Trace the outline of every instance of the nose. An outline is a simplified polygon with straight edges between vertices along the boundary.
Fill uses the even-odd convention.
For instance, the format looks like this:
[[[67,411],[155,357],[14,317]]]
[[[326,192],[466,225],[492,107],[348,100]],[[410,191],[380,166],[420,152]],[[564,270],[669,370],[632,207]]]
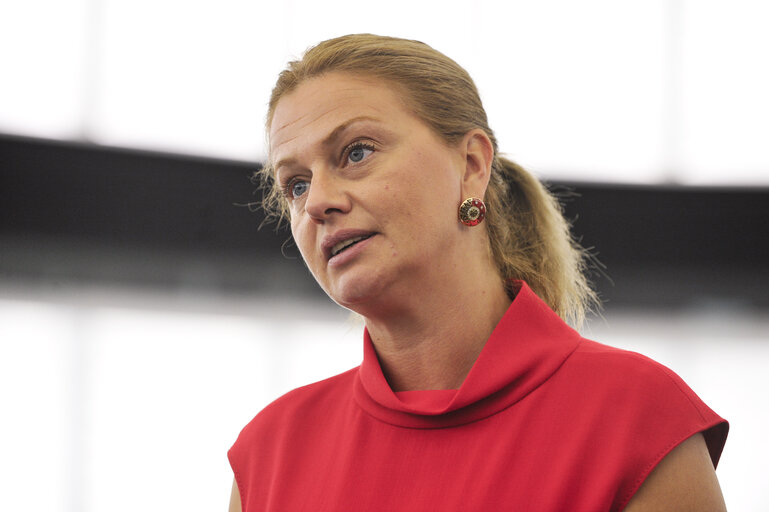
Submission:
[[[321,223],[327,220],[332,216],[348,212],[350,208],[350,200],[344,189],[343,184],[340,179],[332,174],[322,171],[313,173],[310,185],[305,202],[305,210],[314,222]]]

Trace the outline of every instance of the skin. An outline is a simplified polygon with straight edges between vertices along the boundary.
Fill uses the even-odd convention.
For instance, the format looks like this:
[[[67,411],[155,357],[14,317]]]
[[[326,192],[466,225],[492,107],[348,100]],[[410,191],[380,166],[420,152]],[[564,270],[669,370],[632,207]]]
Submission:
[[[462,226],[457,217],[457,206],[467,197],[485,197],[494,152],[488,136],[481,130],[471,130],[457,144],[448,145],[410,111],[399,88],[379,80],[339,73],[329,73],[305,82],[278,102],[270,128],[270,157],[289,201],[292,235],[310,271],[327,294],[339,304],[364,316],[384,374],[393,390],[457,389],[466,377],[489,336],[511,303],[491,254],[485,228]],[[685,442],[662,461],[657,470],[673,475],[673,482],[696,478],[685,487],[686,498],[693,503],[689,488],[706,482],[703,460]],[[670,510],[722,510],[697,504],[697,508],[679,508],[677,492],[670,492],[668,479],[650,478],[638,493],[664,499]],[[323,245],[324,240],[348,229],[372,236],[332,259]],[[634,497],[631,511],[657,510],[653,498],[645,498],[636,506]],[[230,512],[241,510],[238,488],[233,484]],[[696,465],[703,471],[690,473],[690,465]]]
[[[233,483],[231,493],[231,497],[229,507],[229,512],[242,512],[242,506],[240,494],[238,489],[237,484],[233,478]]]
[[[693,512],[697,511],[708,512],[726,512],[726,505],[702,434],[696,434],[677,447],[662,460],[649,475],[624,510],[628,512]]]
[[[493,155],[491,142],[482,130],[474,130],[450,147],[409,111],[395,88],[377,81],[330,74],[305,82],[277,104],[270,131],[271,153],[279,183],[301,193],[289,197],[292,233],[305,262],[323,289],[339,304],[363,315],[387,379],[394,390],[431,389],[454,389],[460,385],[510,301],[490,253],[486,229],[467,227],[458,222],[457,207],[465,197],[484,197]],[[342,265],[334,265],[323,252],[322,240],[348,228],[375,234]],[[352,161],[345,149],[357,141],[368,145],[359,162]],[[327,144],[322,142],[334,133],[339,134]]]

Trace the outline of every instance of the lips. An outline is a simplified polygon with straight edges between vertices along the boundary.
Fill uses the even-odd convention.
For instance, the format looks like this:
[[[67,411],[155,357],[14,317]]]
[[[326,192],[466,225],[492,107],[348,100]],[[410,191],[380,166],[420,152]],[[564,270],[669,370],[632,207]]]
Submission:
[[[360,241],[369,238],[361,236],[362,237],[356,237],[346,240],[335,245],[331,250],[331,257],[332,257],[354,244]]]
[[[337,232],[325,237],[322,242],[322,250],[327,260],[343,252],[353,246],[357,243],[369,238],[377,233],[361,230],[341,230]]]

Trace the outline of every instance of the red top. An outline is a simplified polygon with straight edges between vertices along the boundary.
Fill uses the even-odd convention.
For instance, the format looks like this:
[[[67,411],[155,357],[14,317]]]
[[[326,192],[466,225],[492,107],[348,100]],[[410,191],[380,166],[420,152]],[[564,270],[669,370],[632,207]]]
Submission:
[[[363,365],[335,377],[291,391],[264,409],[244,429],[228,454],[239,489],[244,512],[305,510],[426,511],[466,510],[617,511],[624,507],[656,464],[673,448],[697,432],[703,432],[713,463],[717,465],[729,427],[671,370],[639,354],[616,349],[582,339],[524,284],[494,332],[459,390],[393,392],[385,380],[367,330],[364,334]]]

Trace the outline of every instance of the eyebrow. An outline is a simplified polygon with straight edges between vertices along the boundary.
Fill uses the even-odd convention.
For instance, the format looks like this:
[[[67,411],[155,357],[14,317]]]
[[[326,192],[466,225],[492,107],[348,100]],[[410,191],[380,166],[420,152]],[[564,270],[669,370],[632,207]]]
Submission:
[[[344,122],[338,126],[327,136],[321,141],[321,145],[325,147],[331,146],[349,126],[362,121],[372,121],[379,122],[379,119],[371,116],[358,116]],[[297,159],[293,157],[282,159],[273,166],[274,173],[276,174],[281,167],[296,164]]]

